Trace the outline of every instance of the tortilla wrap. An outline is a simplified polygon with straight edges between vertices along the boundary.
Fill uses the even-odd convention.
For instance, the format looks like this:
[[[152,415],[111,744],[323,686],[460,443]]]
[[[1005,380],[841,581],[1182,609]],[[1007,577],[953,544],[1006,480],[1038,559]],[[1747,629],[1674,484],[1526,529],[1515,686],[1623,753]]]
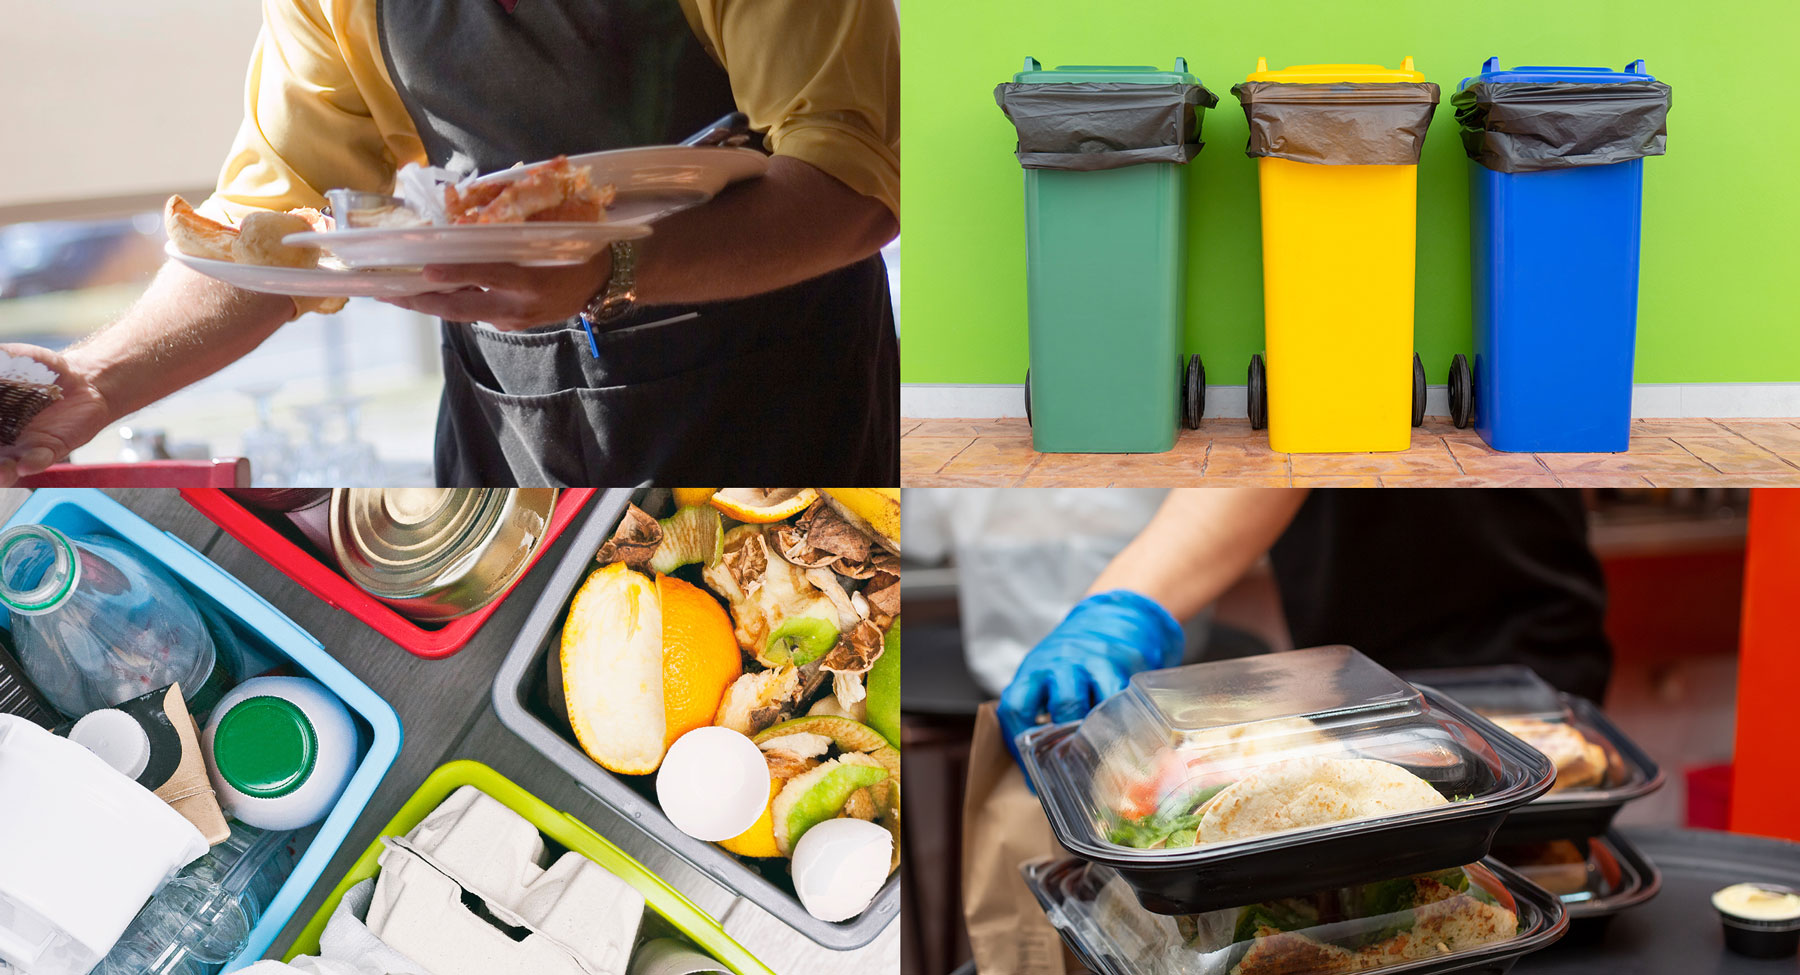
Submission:
[[[1423,780],[1392,763],[1369,759],[1302,759],[1265,766],[1223,790],[1207,806],[1198,831],[1198,843],[1217,843],[1246,839],[1267,834],[1373,816],[1387,815],[1444,805],[1448,801]]]

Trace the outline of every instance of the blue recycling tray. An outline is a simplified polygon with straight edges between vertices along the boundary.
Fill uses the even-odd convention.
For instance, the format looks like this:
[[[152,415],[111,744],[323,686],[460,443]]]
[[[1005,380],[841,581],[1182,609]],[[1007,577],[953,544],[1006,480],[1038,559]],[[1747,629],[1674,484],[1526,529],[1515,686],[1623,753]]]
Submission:
[[[322,644],[244,584],[176,536],[159,529],[105,494],[91,489],[39,489],[6,521],[5,529],[21,524],[44,524],[69,534],[101,534],[120,540],[162,566],[199,602],[207,603],[229,621],[246,648],[276,666],[291,665],[293,671],[316,680],[341,699],[357,720],[360,756],[354,775],[334,808],[316,828],[289,874],[251,931],[245,949],[224,966],[225,973],[245,967],[265,955],[343,843],[397,757],[403,740],[401,724],[394,708],[325,651]]]

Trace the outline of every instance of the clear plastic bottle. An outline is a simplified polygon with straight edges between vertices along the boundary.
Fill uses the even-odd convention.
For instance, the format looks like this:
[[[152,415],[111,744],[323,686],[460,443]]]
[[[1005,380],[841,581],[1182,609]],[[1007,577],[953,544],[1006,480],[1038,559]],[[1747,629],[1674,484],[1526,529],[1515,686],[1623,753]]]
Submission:
[[[216,975],[227,961],[244,949],[249,934],[286,878],[291,874],[295,861],[291,833],[264,831],[233,822],[231,836],[172,880],[146,905],[91,975]]]
[[[196,713],[204,712],[223,692],[227,678],[217,664],[214,643],[195,604],[168,574],[113,538],[97,535],[69,535],[46,525],[21,525],[0,534],[0,604],[9,612],[16,652],[22,669],[52,706],[71,718],[110,707],[178,681]]]
[[[238,895],[252,924],[259,920],[280,888],[291,874],[297,860],[293,832],[262,830],[233,820],[230,824],[231,835],[185,869],[184,875],[220,884]]]

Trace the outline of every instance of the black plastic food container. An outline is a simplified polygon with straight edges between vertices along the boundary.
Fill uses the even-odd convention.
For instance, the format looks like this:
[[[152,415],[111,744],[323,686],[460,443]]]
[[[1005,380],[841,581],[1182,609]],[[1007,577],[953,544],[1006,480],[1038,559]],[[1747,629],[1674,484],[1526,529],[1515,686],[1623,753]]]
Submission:
[[[1144,908],[1158,914],[1189,914],[1473,863],[1487,856],[1496,831],[1509,813],[1549,789],[1555,768],[1544,755],[1435,690],[1409,685],[1348,647],[1328,647],[1228,660],[1138,674],[1127,690],[1106,700],[1079,723],[1043,726],[1018,736],[1020,758],[1060,844],[1081,859],[1111,867],[1135,890]],[[1425,808],[1178,848],[1140,848],[1118,839],[1119,808],[1135,803],[1161,811],[1172,797],[1226,784],[1278,763],[1321,758],[1373,758],[1410,771],[1451,802]]]
[[[1537,843],[1511,847],[1497,840],[1491,856],[1560,898],[1570,918],[1569,942],[1587,942],[1599,938],[1613,917],[1656,896],[1662,887],[1662,873],[1639,848],[1616,830],[1587,841],[1564,841],[1576,847],[1584,859],[1577,863],[1545,864],[1541,848],[1532,849]]]
[[[1178,921],[1130,911],[1129,905],[1106,901],[1106,869],[1072,858],[1059,861],[1039,860],[1023,865],[1024,880],[1071,952],[1095,975],[1223,975],[1244,957],[1242,944],[1208,951],[1193,945],[1209,931],[1217,935],[1232,919],[1229,907],[1207,917],[1186,917]],[[1520,957],[1554,943],[1567,929],[1566,911],[1558,899],[1498,862],[1487,860],[1464,869],[1472,877],[1485,874],[1483,884],[1503,887],[1519,923],[1516,932],[1503,940],[1439,956],[1404,960],[1355,970],[1406,972],[1410,975],[1447,975],[1451,973],[1506,973]],[[1388,915],[1335,921],[1299,932],[1327,940],[1371,931],[1394,916]],[[1299,973],[1316,970],[1347,971],[1352,967],[1319,967],[1318,957],[1302,950],[1279,960],[1278,970]]]
[[[1622,805],[1658,790],[1665,780],[1657,763],[1606,716],[1596,704],[1584,698],[1557,691],[1523,666],[1507,666],[1416,671],[1401,674],[1407,679],[1434,687],[1474,710],[1502,724],[1515,717],[1570,726],[1606,751],[1609,768],[1601,785],[1555,790],[1509,814],[1497,835],[1496,843],[1520,843],[1605,835]]]
[[[852,950],[871,943],[900,913],[899,874],[892,875],[867,909],[850,921],[835,923],[818,920],[802,906],[787,875],[787,862],[740,859],[715,845],[689,837],[666,819],[654,794],[654,776],[628,777],[612,774],[589,757],[555,716],[548,698],[548,657],[555,649],[569,602],[594,566],[595,553],[611,537],[634,493],[615,488],[598,497],[550,578],[538,602],[522,626],[496,677],[492,700],[501,723],[574,778],[583,790],[641,827],[662,846],[726,889],[758,904],[810,940],[832,950]]]

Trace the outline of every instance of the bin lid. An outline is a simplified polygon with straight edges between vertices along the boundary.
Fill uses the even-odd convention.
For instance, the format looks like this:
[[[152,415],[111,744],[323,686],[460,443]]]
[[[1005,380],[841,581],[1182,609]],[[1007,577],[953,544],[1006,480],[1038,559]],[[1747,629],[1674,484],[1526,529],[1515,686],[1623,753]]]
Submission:
[[[1247,76],[1247,81],[1301,84],[1370,83],[1422,83],[1428,79],[1414,68],[1413,57],[1407,56],[1399,69],[1391,69],[1372,64],[1326,64],[1298,65],[1276,70],[1269,69],[1267,58],[1259,58],[1256,69]]]
[[[1482,72],[1473,77],[1464,79],[1458,87],[1459,92],[1476,83],[1525,83],[1529,84],[1560,83],[1599,84],[1654,81],[1654,76],[1648,74],[1641,59],[1632,62],[1622,71],[1599,67],[1561,66],[1520,66],[1510,69],[1500,69],[1497,57],[1490,57],[1484,64]]]
[[[1036,58],[1026,57],[1024,69],[1014,75],[1014,83],[1114,83],[1137,84],[1199,84],[1197,77],[1187,71],[1186,58],[1177,58],[1173,70],[1139,65],[1065,65],[1045,69]]]

